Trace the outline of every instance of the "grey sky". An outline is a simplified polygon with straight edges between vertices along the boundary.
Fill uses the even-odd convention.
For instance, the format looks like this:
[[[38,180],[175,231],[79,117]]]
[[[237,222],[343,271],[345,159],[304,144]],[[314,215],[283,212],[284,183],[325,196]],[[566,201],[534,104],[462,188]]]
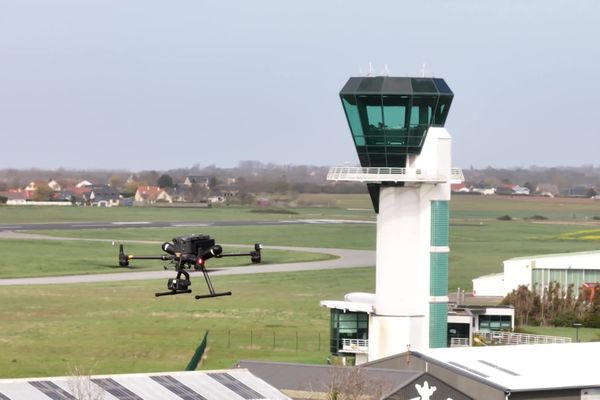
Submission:
[[[26,0],[0,0],[0,168],[96,168],[163,169],[213,164],[224,168],[245,160],[293,164],[337,165],[345,162],[358,163],[337,93],[350,76],[355,76],[371,62],[377,74],[387,65],[392,76],[419,76],[424,62],[428,73],[445,79],[456,95],[446,125],[454,139],[454,165],[460,167],[599,164],[600,134],[597,121],[600,105],[600,0],[561,1],[535,0],[491,1],[276,1]]]

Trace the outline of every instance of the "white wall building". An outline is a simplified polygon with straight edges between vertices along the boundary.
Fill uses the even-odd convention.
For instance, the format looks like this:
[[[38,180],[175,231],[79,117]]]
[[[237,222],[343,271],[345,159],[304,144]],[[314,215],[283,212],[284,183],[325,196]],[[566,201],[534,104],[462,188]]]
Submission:
[[[504,272],[480,277],[473,280],[473,295],[478,296],[504,296],[516,289],[521,285],[525,285],[532,289],[540,290],[545,287],[551,282],[558,282],[563,289],[572,284],[575,288],[579,288],[585,283],[595,283],[600,282],[600,251],[581,252],[554,254],[527,256],[508,259],[503,262]]]

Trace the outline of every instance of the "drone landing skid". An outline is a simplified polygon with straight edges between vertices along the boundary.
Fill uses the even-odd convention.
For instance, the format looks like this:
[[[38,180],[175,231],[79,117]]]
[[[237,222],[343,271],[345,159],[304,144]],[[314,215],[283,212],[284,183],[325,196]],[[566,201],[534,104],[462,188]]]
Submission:
[[[180,290],[165,292],[159,292],[155,293],[155,297],[158,297],[170,295],[185,294],[190,293],[193,291],[190,289],[186,289],[188,290]]]
[[[232,293],[231,291],[227,291],[227,292],[216,293],[212,293],[203,295],[197,295],[196,294],[195,299],[199,299],[217,297],[224,296],[228,296],[232,295]]]

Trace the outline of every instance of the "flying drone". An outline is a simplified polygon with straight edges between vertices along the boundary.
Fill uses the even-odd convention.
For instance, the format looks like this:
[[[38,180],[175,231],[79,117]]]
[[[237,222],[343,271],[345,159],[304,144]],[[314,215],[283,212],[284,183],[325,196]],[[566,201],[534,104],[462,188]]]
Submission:
[[[254,244],[254,251],[242,252],[224,253],[222,246],[218,245],[209,235],[191,235],[176,237],[170,242],[163,243],[161,247],[166,254],[158,256],[142,256],[126,255],[122,243],[119,249],[119,266],[128,267],[131,260],[158,260],[169,261],[165,269],[172,267],[177,272],[176,277],[168,280],[167,285],[168,291],[155,293],[155,297],[183,294],[193,292],[189,288],[191,284],[189,269],[202,272],[208,288],[209,293],[194,296],[198,299],[232,295],[232,291],[216,292],[209,277],[209,272],[206,268],[205,264],[208,259],[213,258],[249,256],[253,263],[261,263],[261,243]]]

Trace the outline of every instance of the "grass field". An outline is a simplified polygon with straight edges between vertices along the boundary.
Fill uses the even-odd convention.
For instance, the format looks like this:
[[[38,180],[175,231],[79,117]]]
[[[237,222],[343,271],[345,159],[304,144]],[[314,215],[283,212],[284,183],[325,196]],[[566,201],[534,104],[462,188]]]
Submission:
[[[0,278],[94,274],[151,270],[162,270],[166,262],[158,260],[140,260],[132,261],[129,268],[118,268],[118,248],[107,241],[53,240],[20,240],[0,240]],[[323,253],[277,250],[269,249],[263,252],[262,264],[270,264],[319,261],[336,258],[334,256]],[[126,254],[145,255],[159,255],[164,254],[160,248],[161,242],[155,244],[143,243],[126,243],[125,248]],[[209,268],[218,268],[251,265],[250,257],[228,257],[219,259],[213,258],[207,264]],[[226,246],[227,252],[247,251],[250,249]]]
[[[3,287],[0,291],[0,345],[2,349],[0,360],[0,377],[50,376],[63,375],[78,366],[97,374],[181,370],[186,366],[205,331],[209,330],[209,354],[203,367],[208,369],[230,367],[240,359],[256,359],[324,363],[329,351],[329,311],[318,306],[319,299],[340,299],[349,286],[365,291],[373,289],[373,268],[349,270],[267,274],[248,276],[214,277],[213,282],[216,287],[233,291],[234,296],[198,301],[189,296],[153,297],[157,281],[53,286]]]
[[[374,287],[374,268],[247,276],[215,277],[214,286],[234,291],[233,297],[196,301],[188,296],[154,299],[157,281],[56,286],[4,287],[0,291],[0,377],[64,375],[75,367],[84,367],[94,373],[177,370],[184,367],[205,330],[209,330],[209,355],[204,368],[228,367],[240,358],[323,363],[328,353],[328,311],[317,306],[320,299],[339,299],[348,291],[372,291]],[[502,261],[511,257],[599,249],[600,222],[593,218],[600,215],[600,204],[589,200],[454,196],[451,210],[449,291],[460,287],[469,290],[474,277],[502,270]],[[136,240],[157,242],[153,244],[126,244],[127,253],[157,254],[159,244],[175,236],[192,233],[209,233],[221,243],[242,244],[262,243],[266,245],[375,249],[375,224],[325,225],[302,225],[193,228],[131,228],[75,231],[41,231],[36,233],[85,239],[101,239],[106,241],[56,240],[32,241],[0,239],[0,277],[115,272],[117,248],[110,245],[110,241]],[[313,196],[309,201],[327,205],[317,208],[294,208],[289,212],[278,210],[258,212],[248,208],[176,209],[129,208],[124,209],[0,207],[0,223],[75,221],[191,221],[309,219],[345,219],[376,220],[368,196]],[[264,254],[265,262],[301,261],[325,256],[319,254],[268,250]],[[537,333],[576,337],[574,329],[554,330],[530,328]],[[580,330],[580,339],[598,341],[600,330]],[[138,268],[161,269],[159,264],[138,264]],[[501,215],[511,215],[512,221],[497,221]],[[542,216],[548,219],[530,219],[534,216]]]

